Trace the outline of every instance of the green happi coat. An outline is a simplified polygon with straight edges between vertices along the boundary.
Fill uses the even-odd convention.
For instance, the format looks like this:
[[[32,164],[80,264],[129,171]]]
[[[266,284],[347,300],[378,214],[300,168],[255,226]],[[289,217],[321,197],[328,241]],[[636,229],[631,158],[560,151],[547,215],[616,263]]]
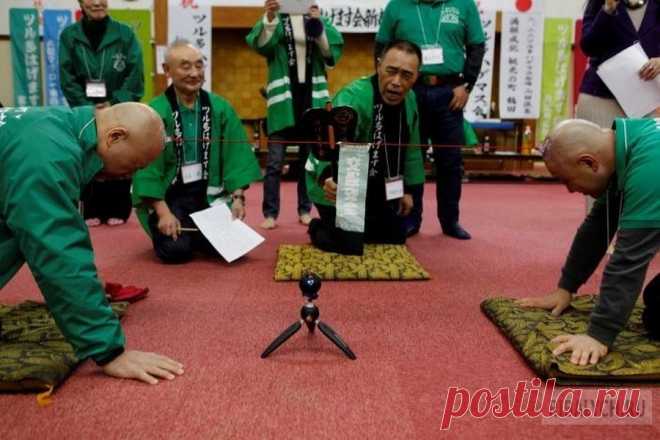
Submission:
[[[125,339],[118,320],[108,304],[103,287],[98,279],[89,233],[77,205],[82,190],[102,168],[103,164],[96,152],[97,134],[92,106],[69,109],[62,107],[0,109],[0,231],[0,289],[13,277],[23,264],[27,263],[59,328],[81,360],[90,357],[99,362],[108,361],[124,348]]]
[[[86,80],[91,79],[99,79],[99,75],[106,82],[107,99],[112,104],[123,102],[135,102],[140,101],[144,94],[143,59],[141,48],[134,33],[130,27],[109,18],[106,31],[96,51],[93,50],[80,21],[67,27],[61,34],[59,54],[61,88],[70,106],[93,105],[92,101],[86,97]]]
[[[353,108],[357,113],[358,120],[357,122],[355,142],[373,143],[373,123],[374,91],[371,77],[363,77],[349,84],[339,91],[333,100],[334,107],[345,106]],[[335,204],[325,197],[323,189],[320,184],[319,179],[331,162],[319,160],[310,154],[305,167],[306,171],[306,181],[309,197],[315,203],[331,206]],[[403,177],[405,186],[421,184],[425,181],[424,168],[420,148],[406,148]],[[406,122],[408,126],[410,135],[409,144],[420,144],[419,118],[415,94],[411,89],[405,98]]]
[[[293,99],[290,83],[287,48],[284,28],[281,17],[273,34],[269,41],[262,47],[258,47],[258,40],[264,28],[263,19],[259,20],[246,38],[247,44],[267,59],[268,69],[267,100],[267,108],[268,134],[295,126]],[[313,45],[312,64],[312,107],[323,107],[330,99],[327,80],[326,67],[334,67],[340,59],[344,43],[341,34],[326,18],[322,18],[331,53],[331,58],[325,60],[316,44]]]
[[[257,161],[240,120],[231,105],[223,98],[210,92],[210,100],[212,112],[211,133],[212,140],[209,153],[207,197],[209,204],[241,188],[261,179],[261,172]],[[174,121],[170,104],[165,94],[153,99],[150,103],[163,120],[168,138],[163,152],[154,162],[134,175],[132,196],[134,205],[143,228],[149,234],[148,218],[151,207],[146,199],[164,200],[167,190],[179,171],[177,170],[175,144],[173,140],[174,132]]]

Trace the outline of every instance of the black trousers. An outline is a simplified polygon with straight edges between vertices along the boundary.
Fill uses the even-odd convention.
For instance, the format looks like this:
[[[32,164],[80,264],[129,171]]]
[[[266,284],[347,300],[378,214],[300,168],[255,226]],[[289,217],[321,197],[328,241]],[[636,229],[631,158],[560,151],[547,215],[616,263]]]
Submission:
[[[414,88],[417,98],[420,117],[420,124],[421,140],[424,145],[429,138],[433,144],[446,145],[454,145],[458,147],[446,147],[434,148],[433,153],[436,175],[436,188],[437,216],[442,227],[451,227],[459,221],[459,204],[462,190],[463,162],[461,147],[465,142],[463,123],[463,110],[453,111],[449,110],[449,104],[453,97],[453,86],[428,86],[418,82]],[[423,185],[415,188],[413,192],[414,206],[411,214],[417,225],[421,225],[422,217]]]
[[[402,217],[397,215],[398,201],[384,203],[381,209],[368,207],[365,222],[365,232],[361,233],[345,231],[335,226],[336,216],[336,207],[317,204],[315,205],[320,215],[320,219],[313,219],[308,231],[313,245],[323,251],[332,252],[348,255],[362,255],[364,243],[401,244],[405,244],[406,236]]]
[[[111,218],[117,218],[125,221],[130,217],[132,206],[130,193],[131,179],[122,179],[120,180],[110,180],[100,181],[94,180],[89,183],[81,196],[83,216],[85,219],[98,218],[104,223]]]
[[[642,321],[651,339],[660,340],[660,272],[648,283],[643,292],[643,298],[645,306],[642,316]]]
[[[195,252],[200,252],[210,255],[218,256],[217,252],[203,235],[199,232],[182,232],[176,240],[169,236],[162,234],[158,228],[158,216],[154,211],[149,218],[149,225],[152,236],[153,247],[157,257],[167,264],[178,264],[188,262],[194,257]],[[166,195],[166,202],[170,210],[177,218],[183,228],[197,228],[189,214],[209,207],[206,197],[206,185],[204,181],[203,185],[192,184],[171,186]]]

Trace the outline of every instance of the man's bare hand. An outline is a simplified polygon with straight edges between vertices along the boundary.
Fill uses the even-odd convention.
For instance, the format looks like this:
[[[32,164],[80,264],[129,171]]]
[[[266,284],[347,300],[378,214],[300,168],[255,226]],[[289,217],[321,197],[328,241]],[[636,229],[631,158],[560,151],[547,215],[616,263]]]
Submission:
[[[559,344],[553,351],[553,355],[558,356],[567,351],[572,353],[570,359],[571,363],[577,365],[584,366],[588,363],[595,364],[603,357],[607,355],[609,348],[597,340],[585,334],[577,335],[570,335],[566,334],[555,337],[551,342]]]
[[[462,110],[465,106],[469,98],[469,93],[464,85],[456,87],[453,90],[454,95],[452,99],[449,104],[450,111],[457,111]]]
[[[242,220],[245,218],[246,214],[246,210],[243,201],[240,199],[233,199],[231,210],[233,218],[236,219]]]
[[[333,178],[329,177],[324,182],[323,188],[325,195],[326,198],[331,201],[336,201],[337,188],[337,184],[334,182]]]
[[[312,18],[318,19],[321,17],[320,10],[318,5],[311,5],[309,9],[309,16]]]
[[[273,21],[276,15],[280,8],[280,5],[278,0],[267,0],[265,3],[265,8],[268,21],[271,22]]]
[[[106,375],[118,378],[135,379],[154,385],[158,383],[158,378],[172,380],[178,375],[183,375],[183,365],[178,362],[159,354],[136,351],[126,351],[111,362],[104,366],[103,370]]]
[[[414,203],[412,196],[412,195],[408,194],[404,194],[404,196],[400,199],[399,206],[399,215],[402,216],[408,216],[412,210]]]
[[[619,0],[605,0],[604,8],[606,12],[610,13],[610,14],[614,12],[618,6],[619,2]]]
[[[551,293],[542,297],[536,297],[524,298],[516,301],[517,304],[524,307],[535,307],[550,310],[553,316],[558,316],[570,305],[571,299],[571,293],[563,289],[559,288]]]
[[[657,58],[652,58],[643,65],[639,72],[640,78],[646,81],[653,80],[660,74],[660,57],[655,57]]]
[[[160,216],[159,215],[158,227],[159,231],[164,235],[171,237],[175,240],[177,240],[180,233],[181,226],[180,222],[172,212],[167,212]]]

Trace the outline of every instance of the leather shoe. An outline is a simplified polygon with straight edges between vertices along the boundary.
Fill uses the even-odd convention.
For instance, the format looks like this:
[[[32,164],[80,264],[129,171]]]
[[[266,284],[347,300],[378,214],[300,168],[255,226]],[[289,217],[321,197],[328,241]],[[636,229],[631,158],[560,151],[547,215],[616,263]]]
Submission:
[[[471,239],[471,235],[458,223],[455,223],[450,226],[442,226],[443,233],[448,236],[461,240],[467,240]]]

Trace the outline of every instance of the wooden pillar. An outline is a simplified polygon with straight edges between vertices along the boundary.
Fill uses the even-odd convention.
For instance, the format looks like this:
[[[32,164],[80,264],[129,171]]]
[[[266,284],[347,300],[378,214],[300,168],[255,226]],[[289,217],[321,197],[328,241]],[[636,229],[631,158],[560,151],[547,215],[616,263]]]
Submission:
[[[157,51],[157,46],[167,45],[168,5],[168,1],[157,1],[154,2],[154,28],[155,26],[154,35],[156,49]],[[167,75],[155,73],[153,78],[154,96],[162,94],[167,87]],[[156,73],[158,70],[158,66],[156,66]],[[158,60],[156,56],[156,63]],[[154,54],[155,57],[156,50]]]

